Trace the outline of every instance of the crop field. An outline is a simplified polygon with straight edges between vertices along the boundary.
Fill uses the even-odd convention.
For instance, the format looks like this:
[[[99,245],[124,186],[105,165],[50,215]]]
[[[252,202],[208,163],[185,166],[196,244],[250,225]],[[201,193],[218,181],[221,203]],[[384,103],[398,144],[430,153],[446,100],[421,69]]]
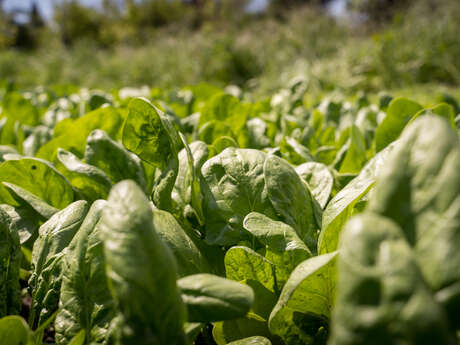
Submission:
[[[0,345],[68,344],[171,345],[199,344],[272,345],[454,345],[459,343],[460,315],[460,107],[456,98],[445,93],[426,104],[384,93],[367,97],[363,92],[351,96],[331,93],[309,98],[308,81],[298,78],[268,97],[260,99],[233,85],[223,89],[204,83],[178,88],[125,88],[109,91],[41,87],[25,92],[6,85],[0,89]]]

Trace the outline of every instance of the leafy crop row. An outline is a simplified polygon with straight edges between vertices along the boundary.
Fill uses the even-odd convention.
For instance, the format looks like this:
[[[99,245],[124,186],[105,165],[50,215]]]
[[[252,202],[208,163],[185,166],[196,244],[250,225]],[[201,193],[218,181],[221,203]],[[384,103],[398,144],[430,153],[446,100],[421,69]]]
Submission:
[[[428,109],[408,99],[383,96],[376,105],[364,97],[346,102],[328,98],[313,106],[304,106],[305,84],[299,82],[267,99],[254,103],[234,89],[221,90],[204,84],[175,91],[123,89],[111,94],[86,90],[60,97],[42,90],[25,93],[3,89],[0,123],[0,344],[177,344],[327,344],[332,345],[405,344],[456,344],[460,320],[460,153],[458,104],[452,98]]]

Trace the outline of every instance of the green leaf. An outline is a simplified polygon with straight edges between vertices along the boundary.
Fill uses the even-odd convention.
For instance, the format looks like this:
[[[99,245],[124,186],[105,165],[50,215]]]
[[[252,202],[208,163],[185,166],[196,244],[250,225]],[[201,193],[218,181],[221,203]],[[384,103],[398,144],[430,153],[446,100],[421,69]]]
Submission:
[[[214,322],[224,320],[229,320],[245,316],[249,310],[254,300],[254,295],[252,290],[249,286],[235,282],[231,280],[209,274],[196,274],[179,279],[177,283],[182,295],[182,299],[188,310],[188,322]]]
[[[366,154],[365,141],[363,136],[358,128],[354,124],[351,127],[349,142],[350,141],[347,151],[343,160],[340,166],[339,173],[359,173],[364,165],[367,159]]]
[[[62,167],[57,166],[60,171],[85,199],[91,202],[101,198],[106,199],[112,184],[110,178],[100,169],[92,165],[84,163],[71,153],[62,149],[58,149],[57,158],[62,165]]]
[[[432,290],[442,295],[446,293],[449,297],[444,299],[443,303],[449,312],[450,322],[456,327],[460,327],[460,317],[456,311],[460,306],[460,272],[457,268],[460,264],[460,253],[458,249],[460,245],[460,143],[457,135],[446,120],[436,116],[422,116],[416,120],[403,132],[399,144],[391,154],[377,181],[375,192],[369,202],[369,209],[394,220],[403,229],[408,241],[414,249],[415,255],[423,273]]]
[[[231,245],[235,244],[249,236],[242,226],[243,219],[250,211],[257,211],[276,218],[275,211],[267,194],[264,176],[264,165],[267,155],[260,151],[252,149],[245,149],[227,148],[218,155],[211,158],[203,165],[201,170],[204,182],[201,188],[204,196],[203,209],[206,222],[205,226],[206,240],[208,244]]]
[[[23,158],[15,160],[9,160],[0,164],[0,179],[3,183],[8,182],[18,186],[33,194],[55,208],[60,209],[64,208],[73,201],[73,191],[69,182],[53,167],[47,162],[40,159],[30,158]],[[9,204],[13,206],[20,206],[2,184],[0,186],[0,198],[1,202]]]
[[[123,131],[123,145],[129,150],[137,154],[140,158],[161,169],[162,172],[155,182],[152,198],[154,203],[158,208],[172,212],[174,208],[172,202],[171,195],[178,172],[178,149],[180,145],[180,140],[177,131],[163,112],[154,106],[147,100],[143,98],[135,98],[129,104],[129,113],[126,119]]]
[[[95,130],[87,137],[87,144],[84,157],[85,162],[98,168],[105,172],[112,182],[115,183],[125,179],[132,179],[144,189],[146,188],[146,179],[140,159],[135,155],[128,151],[120,144],[111,139],[103,130]]]
[[[273,292],[277,291],[275,271],[275,266],[261,255],[249,248],[242,246],[234,246],[227,251],[225,257],[225,269],[227,278],[240,282],[245,281],[252,280],[260,282],[266,289]]]
[[[265,161],[263,171],[268,196],[280,220],[294,228],[299,236],[307,245],[312,252],[316,254],[317,246],[317,237],[316,232],[318,227],[314,212],[314,200],[305,182],[303,182],[292,166],[282,159],[272,155],[268,155]],[[264,213],[271,218],[269,214]],[[258,211],[256,208],[252,210]]]
[[[299,264],[313,255],[305,244],[299,237],[293,228],[282,222],[274,221],[262,214],[256,212],[252,212],[245,217],[243,224],[244,228],[250,232],[265,248],[264,257],[275,265],[275,271],[278,289],[281,290],[294,268]]]
[[[442,103],[430,108],[421,110],[413,116],[409,123],[407,124],[409,125],[413,122],[419,117],[423,115],[437,115],[444,118],[449,121],[450,124],[454,130],[456,129],[454,108],[449,104],[443,103]]]
[[[16,150],[21,151],[25,137],[25,133],[24,132],[23,127],[18,120],[13,117],[9,117],[0,119],[0,145],[9,145],[15,147]]]
[[[39,223],[40,219],[37,215],[35,211],[28,207],[15,207],[5,204],[0,205],[0,209],[4,210],[8,214],[9,218],[8,224],[9,224],[10,231],[13,231],[18,234],[21,245],[28,241],[31,237],[35,236],[38,232]]]
[[[32,297],[32,307],[29,322],[34,328],[38,317],[38,326],[45,320],[57,309],[62,278],[61,274],[62,272],[61,268],[62,260],[65,254],[65,249],[70,243],[80,227],[88,211],[88,206],[86,201],[78,201],[73,203],[63,210],[55,214],[39,228],[39,236],[34,244],[32,254],[32,274],[29,280],[29,291]]]
[[[68,344],[71,345],[84,345],[85,343],[86,332],[83,328],[78,334],[76,334]]]
[[[189,218],[193,215],[197,218],[200,225],[204,225],[202,205],[203,199],[200,186],[201,174],[200,170],[209,155],[208,145],[200,141],[193,142],[189,146],[183,134],[179,133],[184,146],[184,148],[180,151],[178,156],[179,166],[177,176],[172,193],[172,198],[173,200],[179,208],[184,218]]]
[[[19,275],[21,256],[19,237],[15,229],[10,228],[10,217],[4,210],[0,208],[0,317],[12,314],[19,314],[21,307],[21,300],[19,280]]]
[[[313,162],[307,162],[295,168],[296,171],[299,175],[308,185],[311,191],[311,193],[318,202],[323,209],[324,209],[328,201],[331,194],[334,181],[333,177],[327,166],[321,163]]]
[[[377,128],[375,136],[375,150],[378,152],[385,148],[389,144],[398,138],[405,126],[416,113],[423,108],[419,104],[404,98],[396,98],[391,101],[386,112],[386,116],[382,122]]]
[[[271,336],[265,320],[255,315],[249,314],[247,318],[233,320],[215,323],[213,329],[213,338],[218,345],[226,345],[233,341],[238,341],[247,337],[255,336],[259,338],[265,338],[260,335],[269,337]],[[281,345],[282,343],[278,342],[274,342],[274,344]]]
[[[29,328],[27,324],[23,318],[19,316],[7,316],[0,319],[0,343],[10,345],[33,345],[33,334]]]
[[[133,181],[122,181],[113,187],[109,195],[108,203],[104,211],[100,224],[106,262],[106,267],[110,290],[116,302],[117,308],[120,312],[119,341],[123,344],[186,344],[183,325],[185,319],[185,308],[181,300],[176,283],[177,272],[175,260],[171,252],[163,243],[153,227],[152,210],[144,193]]]
[[[82,344],[89,344],[93,342],[102,342],[105,338],[109,324],[114,315],[113,299],[109,291],[105,271],[105,262],[102,242],[99,237],[99,230],[97,226],[106,202],[98,199],[90,208],[80,228],[67,248],[67,251],[62,263],[62,283],[60,293],[59,308],[54,325],[56,333],[55,338],[57,344],[67,344],[77,337],[83,337]]]
[[[199,249],[176,220],[173,215],[165,211],[157,210],[153,210],[153,227],[161,239],[171,250],[175,257],[178,264],[177,268],[179,277],[182,277],[193,274],[208,272],[211,270],[207,261]]]
[[[336,277],[336,268],[335,267],[337,252],[333,252],[308,259],[296,267],[283,289],[279,299],[270,316],[269,323],[269,328],[271,332],[280,336],[284,341],[286,345],[307,344],[325,344],[327,337],[329,320],[335,291]]]
[[[374,184],[376,179],[387,160],[391,152],[397,143],[389,146],[377,154],[374,158],[370,160],[362,170],[359,175],[346,185],[328,204],[323,214],[322,227],[318,242],[318,253],[323,254],[335,251],[338,247],[338,242],[341,230],[351,215],[354,207],[364,195],[366,195]]]
[[[418,268],[412,252],[405,239],[402,231],[397,224],[387,218],[370,213],[366,213],[352,218],[348,223],[341,237],[338,270],[337,295],[332,320],[332,333],[329,343],[333,345],[406,344],[454,344],[453,339],[444,310],[435,301]]]
[[[20,206],[18,207],[25,207],[33,210],[41,217],[45,219],[49,219],[53,215],[59,211],[57,208],[51,206],[47,203],[45,201],[24,189],[12,183],[4,182],[3,184],[6,189]]]
[[[127,149],[135,153],[142,159],[162,169],[164,169],[170,160],[176,158],[179,144],[179,139],[176,131],[163,112],[153,105],[147,99],[141,98],[131,99],[128,107],[129,112],[125,122],[122,136],[123,144]]]
[[[51,162],[55,161],[58,147],[71,152],[79,157],[83,157],[86,144],[87,138],[92,131],[96,129],[100,129],[104,131],[112,138],[118,138],[123,123],[123,119],[117,110],[111,107],[104,107],[91,112],[75,120],[70,120],[70,124],[61,129],[57,125],[54,131],[54,138],[39,149],[37,153],[37,157],[45,159]]]

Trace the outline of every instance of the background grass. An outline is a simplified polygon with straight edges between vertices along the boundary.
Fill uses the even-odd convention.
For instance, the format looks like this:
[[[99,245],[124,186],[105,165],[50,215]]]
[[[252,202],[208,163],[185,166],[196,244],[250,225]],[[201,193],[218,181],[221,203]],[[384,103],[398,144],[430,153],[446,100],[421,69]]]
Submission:
[[[402,93],[412,90],[421,97],[435,90],[457,93],[460,83],[460,3],[456,0],[424,1],[420,0],[404,13],[396,14],[391,22],[383,25],[370,22],[358,24],[356,20],[335,20],[316,8],[306,7],[293,11],[280,19],[273,16],[260,17],[246,22],[205,23],[199,30],[191,30],[177,25],[150,31],[141,42],[132,39],[104,48],[89,39],[80,40],[69,48],[65,46],[52,34],[44,35],[36,51],[6,50],[0,52],[0,77],[23,88],[30,88],[40,85],[72,84],[108,90],[125,86],[137,86],[170,87],[207,82],[221,86],[234,83],[257,96],[268,95],[286,85],[294,78],[309,79],[311,92],[326,92],[337,90],[351,94],[358,90],[371,93],[383,90],[398,90]]]

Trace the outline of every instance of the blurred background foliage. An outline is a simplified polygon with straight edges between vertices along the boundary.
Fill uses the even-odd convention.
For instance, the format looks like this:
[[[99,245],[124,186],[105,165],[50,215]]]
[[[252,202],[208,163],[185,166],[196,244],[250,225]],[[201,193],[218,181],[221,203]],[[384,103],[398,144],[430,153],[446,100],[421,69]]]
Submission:
[[[262,95],[273,92],[294,78],[301,77],[309,81],[309,88],[328,91],[338,89],[347,92],[410,88],[422,85],[439,85],[446,88],[457,88],[460,84],[460,2],[456,0],[344,0],[347,8],[338,15],[331,15],[331,5],[334,0],[270,0],[263,11],[252,11],[248,0],[102,0],[99,7],[89,7],[76,0],[54,1],[53,18],[44,21],[35,3],[24,13],[28,20],[17,22],[15,13],[0,11],[0,77],[23,87],[42,85],[71,84],[108,89],[129,85],[135,86],[148,85],[162,87],[190,84],[206,81],[220,86],[234,84]]]

